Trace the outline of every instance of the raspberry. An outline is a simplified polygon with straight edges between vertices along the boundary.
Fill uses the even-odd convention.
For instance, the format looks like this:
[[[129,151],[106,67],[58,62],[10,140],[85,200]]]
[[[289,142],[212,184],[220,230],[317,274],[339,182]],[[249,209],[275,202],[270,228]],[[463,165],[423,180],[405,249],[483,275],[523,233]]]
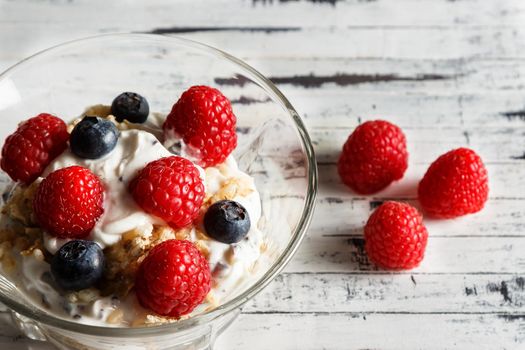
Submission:
[[[401,179],[408,166],[408,156],[405,136],[400,128],[393,124],[386,121],[378,120],[376,121],[368,121],[357,127],[344,144],[343,150],[338,162],[338,172],[344,184],[361,194],[370,194],[380,191],[396,180]]]
[[[175,228],[181,228],[190,224],[197,216],[204,199],[205,189],[199,171],[192,162],[187,159],[177,156],[170,156],[151,162],[144,167],[134,179],[130,182],[129,189],[136,202],[143,210],[164,220],[171,226]]]
[[[408,269],[416,267],[423,259],[428,237],[428,232],[423,224],[421,214],[413,207],[407,204],[391,201],[384,203],[375,210],[369,218],[364,228],[365,244],[365,249],[370,260],[380,267],[391,269]]]
[[[141,305],[163,316],[178,317],[189,313],[204,300],[210,289],[211,274],[208,263],[204,257],[192,242],[184,240],[171,239],[163,242],[154,247],[140,265],[136,275],[135,284],[136,294]]]
[[[17,130],[6,139],[2,150],[1,168],[15,181],[20,181],[26,184],[32,183],[39,176],[40,176],[49,163],[66,149],[69,136],[66,125],[62,120],[49,114],[42,113],[19,124]]]
[[[442,155],[431,164],[418,186],[418,195],[420,203],[426,212],[431,215],[438,218],[452,218],[480,211],[483,207],[488,198],[488,177],[486,169],[481,159],[474,151],[467,148],[458,148]]]
[[[181,137],[186,144],[190,146],[189,151],[198,161],[199,165],[206,167],[222,163],[235,148],[237,144],[236,125],[236,117],[233,113],[230,101],[218,90],[207,86],[193,86],[183,93],[172,109],[163,126],[165,138],[174,132]]]
[[[52,235],[61,238],[83,238],[88,235],[104,211],[103,205],[104,189],[102,184],[98,177],[89,170],[79,166],[72,166],[57,170],[49,174],[39,185],[33,200],[33,210],[37,221],[42,228]]]

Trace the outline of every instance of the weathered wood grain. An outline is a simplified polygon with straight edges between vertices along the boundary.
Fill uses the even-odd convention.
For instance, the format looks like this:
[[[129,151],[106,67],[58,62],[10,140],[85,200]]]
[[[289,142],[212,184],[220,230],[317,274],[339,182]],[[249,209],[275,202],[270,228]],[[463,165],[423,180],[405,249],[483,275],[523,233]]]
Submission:
[[[478,214],[455,220],[426,220],[425,225],[433,237],[440,236],[454,236],[487,237],[500,236],[504,237],[525,236],[525,204],[523,200],[503,199],[492,199],[487,202],[485,209]],[[328,197],[323,193],[318,200],[316,210],[309,231],[311,235],[338,235],[350,238],[362,235],[362,228],[371,212],[386,199],[349,196]],[[402,198],[402,200],[418,207],[417,200]],[[324,220],[328,217],[336,217],[338,220]]]
[[[329,92],[351,90],[375,92],[408,93],[416,93],[427,94],[438,91],[441,95],[453,95],[458,93],[478,93],[500,89],[505,90],[518,90],[523,87],[524,64],[521,58],[503,60],[490,58],[478,57],[451,59],[429,59],[425,60],[403,59],[396,59],[384,57],[351,58],[345,57],[328,57],[324,59],[307,56],[300,56],[293,58],[248,59],[250,63],[265,73],[271,79],[278,84],[310,89],[321,88]],[[234,81],[225,79],[216,81],[223,86],[240,85],[241,81]]]
[[[403,128],[411,128],[454,127],[458,128],[471,127],[520,127],[525,125],[525,103],[522,93],[509,91],[486,93],[463,94],[461,91],[456,94],[438,93],[403,93],[372,91],[344,91],[337,93],[323,92],[322,88],[317,91],[298,91],[283,85],[283,87],[292,103],[298,108],[306,123],[312,130],[329,127],[334,128],[348,128],[366,120],[383,119],[389,120]],[[252,110],[260,108],[260,103],[241,108]]]
[[[521,157],[525,151],[525,123],[523,127],[503,127],[499,129],[494,128],[490,129],[467,125],[460,127],[442,128],[437,126],[425,128],[421,127],[417,128],[404,127],[403,130],[407,138],[407,147],[410,154],[410,163],[415,164],[428,164],[434,160],[440,155],[452,149],[462,147],[470,147],[480,154],[486,163],[522,162]],[[354,128],[330,128],[323,129],[317,128],[312,130],[311,134],[316,147],[316,153],[318,157],[318,161],[322,163],[335,162],[339,156],[340,149]]]
[[[404,127],[466,126],[523,126],[525,104],[522,92],[523,87],[525,63],[520,60],[501,61],[474,58],[461,60],[391,60],[383,59],[345,60],[318,60],[304,58],[293,60],[280,59],[249,61],[256,67],[273,79],[291,100],[311,127],[343,127],[361,120],[386,117]],[[253,111],[261,108],[260,102],[241,107]],[[220,87],[230,88],[226,80]]]
[[[525,248],[525,237],[478,237],[474,236],[444,237],[437,232],[431,231],[424,259],[421,266],[407,273],[434,273],[443,275],[443,281],[450,274],[508,273],[513,274],[525,274],[525,257],[522,253]],[[374,273],[380,271],[368,261],[364,248],[364,240],[358,231],[353,231],[354,235],[349,237],[329,234],[321,235],[316,234],[308,235],[294,258],[286,268],[285,272],[302,273],[334,273],[361,272],[365,274]],[[433,233],[439,235],[434,237]]]
[[[318,274],[284,273],[277,277],[270,287],[245,306],[244,313],[255,313],[260,310],[277,313],[325,312],[332,313],[350,312],[367,314],[394,312],[431,313],[435,312],[452,313],[492,312],[525,313],[525,275],[503,275],[495,274],[473,275],[449,275],[445,278],[437,274],[391,274],[387,273],[370,275],[346,273]]]
[[[322,187],[321,197],[339,198],[345,200],[361,198],[372,200],[389,198],[408,199],[415,199],[417,196],[417,185],[427,169],[429,164],[411,164],[402,180],[388,187],[382,191],[372,196],[356,196],[346,187],[341,183],[335,163],[329,162],[330,163],[319,164],[319,180]],[[486,165],[489,176],[489,195],[492,200],[507,199],[517,201],[514,205],[520,205],[524,199],[525,177],[521,175],[523,170],[524,165],[520,162],[512,163],[490,163]]]
[[[107,28],[120,25],[129,30],[148,24],[163,27],[185,28],[192,27],[219,28],[227,26],[236,27],[278,27],[297,26],[301,27],[396,26],[508,26],[521,25],[525,10],[522,3],[510,0],[494,1],[472,0],[465,2],[434,0],[401,0],[391,1],[343,0],[214,0],[211,12],[209,0],[178,0],[176,6],[163,0],[150,0],[146,5],[124,1],[113,1],[109,4],[101,0],[89,1],[48,0],[44,1],[17,0],[16,7],[7,0],[3,0],[0,4],[4,12],[3,22],[24,23],[45,23],[51,20],[61,23],[78,23],[85,18],[86,13],[97,12],[98,16],[82,27],[97,28],[100,23],[105,23]],[[24,12],[37,11],[42,17],[21,16]],[[97,11],[97,4],[103,4],[105,11]],[[70,16],[62,16],[60,11],[70,13]]]
[[[241,315],[239,319],[223,337],[218,339],[217,349],[227,349],[232,347],[236,349],[296,349],[315,350],[324,349],[337,350],[360,349],[384,349],[395,350],[418,349],[432,350],[455,349],[520,349],[524,341],[523,322],[523,315],[487,314],[480,313],[466,314],[445,314],[444,313],[416,314],[399,313],[385,314],[334,313],[248,314]],[[265,341],[254,341],[254,339],[262,339]]]
[[[252,32],[241,32],[236,36],[236,40],[231,40],[230,32],[195,32],[181,35],[187,38],[207,43],[213,46],[220,47],[242,58],[268,58],[281,57],[285,58],[306,57],[326,58],[331,57],[378,58],[413,59],[455,59],[479,56],[489,58],[524,58],[523,49],[520,45],[525,35],[525,28],[473,28],[469,29],[449,28],[394,28],[390,30],[374,27],[358,27],[356,28],[309,28],[298,31],[288,31],[276,33]],[[289,47],[291,42],[295,43],[293,47]],[[323,45],[315,45],[321,41]]]
[[[389,30],[379,27],[358,27],[356,28],[308,28],[300,30],[284,31],[278,33],[259,31],[239,31],[233,41],[231,31],[207,31],[188,33],[178,35],[217,47],[245,59],[256,58],[260,59],[277,58],[314,57],[321,59],[336,57],[409,59],[454,59],[474,57],[497,58],[525,58],[525,28],[519,27],[512,28],[504,27],[496,29],[483,27],[479,28],[393,28]],[[99,31],[83,30],[74,35],[68,29],[77,24],[66,26],[62,23],[51,22],[46,24],[46,30],[53,38],[52,42],[34,35],[35,29],[27,28],[20,24],[7,22],[3,26],[7,32],[21,31],[17,37],[2,37],[2,44],[6,59],[14,52],[20,52],[24,56],[54,44],[85,36],[118,30],[114,27]],[[20,50],[19,43],[22,39],[31,49]],[[322,41],[323,45],[313,45]],[[289,46],[292,41],[294,46]]]

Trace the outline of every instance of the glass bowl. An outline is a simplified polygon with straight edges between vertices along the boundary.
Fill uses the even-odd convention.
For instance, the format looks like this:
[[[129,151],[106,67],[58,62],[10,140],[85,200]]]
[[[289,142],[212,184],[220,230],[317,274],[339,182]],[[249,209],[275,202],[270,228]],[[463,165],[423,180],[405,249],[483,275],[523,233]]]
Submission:
[[[86,325],[53,316],[33,303],[8,279],[0,273],[0,301],[10,309],[16,325],[30,338],[49,341],[62,349],[210,349],[217,335],[231,323],[239,313],[242,305],[255,296],[281,271],[297,249],[304,235],[313,211],[317,186],[317,171],[312,144],[302,121],[287,99],[268,79],[242,61],[214,48],[184,39],[152,35],[118,34],[93,37],[67,43],[48,49],[20,62],[0,75],[0,132],[1,140],[14,131],[18,123],[41,112],[51,113],[69,121],[79,116],[87,106],[101,103],[108,104],[122,91],[137,91],[148,99],[150,110],[167,114],[180,94],[190,86],[203,84],[218,87],[232,102],[234,111],[238,119],[238,146],[234,153],[240,168],[252,176],[261,195],[262,217],[258,225],[270,242],[265,256],[268,263],[252,276],[254,282],[244,288],[234,291],[222,305],[212,310],[175,323],[146,327],[120,328]],[[7,175],[1,174],[0,184],[3,194],[12,185]]]

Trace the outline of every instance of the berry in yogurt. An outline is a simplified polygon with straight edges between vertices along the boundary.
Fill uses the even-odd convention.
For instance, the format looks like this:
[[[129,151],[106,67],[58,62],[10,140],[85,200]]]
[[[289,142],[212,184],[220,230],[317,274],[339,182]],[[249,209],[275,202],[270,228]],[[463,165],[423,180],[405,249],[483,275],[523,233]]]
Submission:
[[[5,140],[2,150],[1,168],[10,176],[13,181],[17,181],[27,184],[32,183],[54,159],[66,149],[69,136],[66,125],[62,120],[52,115],[46,113],[42,113],[27,120],[19,125],[16,131]]]
[[[103,274],[105,261],[104,255],[99,245],[92,241],[82,240],[72,240],[62,246],[56,254],[52,258],[50,266],[52,275],[55,282],[63,289],[76,291],[88,288],[92,286],[101,279]]]
[[[137,204],[145,211],[160,218],[175,228],[182,228],[189,225],[197,216],[205,195],[204,185],[199,171],[191,161],[179,156],[171,156],[156,160],[147,164],[130,183],[129,190]]]
[[[52,236],[63,238],[83,238],[88,235],[104,212],[103,202],[104,196],[104,187],[99,178],[88,169],[80,166],[72,166],[59,169],[51,173],[39,183],[36,193],[33,199],[33,212],[39,226]]]
[[[90,159],[97,159],[102,157],[111,152],[116,146],[119,136],[119,132],[114,123],[102,118],[94,116],[85,116],[73,129],[70,136],[70,147],[72,152],[79,157]]]
[[[173,106],[163,125],[165,139],[176,138],[181,138],[188,147],[188,153],[196,158],[199,165],[206,167],[216,165],[225,161],[237,145],[236,124],[236,117],[233,112],[230,101],[218,90],[207,86],[193,86],[182,94],[179,100]]]
[[[147,120],[149,113],[149,105],[146,99],[142,96],[136,93],[132,92],[124,92],[115,98],[112,103],[111,108],[111,114],[115,116],[116,120],[119,122],[126,120],[132,123],[143,123]]]
[[[136,278],[136,293],[141,304],[161,315],[174,317],[178,318],[189,313],[204,300],[210,289],[211,273],[206,259],[193,243],[185,240],[168,240],[154,247],[140,265]]]
[[[251,223],[249,215],[246,209],[239,203],[229,200],[223,200],[217,202],[210,206],[204,217],[204,225],[207,235],[220,242],[229,244],[241,241],[249,232]]]

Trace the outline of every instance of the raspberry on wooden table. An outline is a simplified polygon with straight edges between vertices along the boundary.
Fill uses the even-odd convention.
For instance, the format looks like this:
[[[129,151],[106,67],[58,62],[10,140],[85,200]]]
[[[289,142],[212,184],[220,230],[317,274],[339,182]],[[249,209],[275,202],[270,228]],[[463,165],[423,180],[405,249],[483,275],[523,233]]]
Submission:
[[[197,216],[204,199],[205,193],[205,188],[198,169],[190,160],[177,156],[171,156],[156,160],[147,164],[130,183],[129,190],[137,204],[146,212],[161,218],[174,228],[181,228],[190,224]]]
[[[161,316],[179,317],[189,313],[204,300],[210,289],[211,275],[208,262],[194,244],[185,240],[177,240],[173,239],[162,242],[153,248],[148,254],[139,267],[135,282],[135,289],[139,301],[143,306],[152,310]]]
[[[102,184],[98,177],[89,170],[80,166],[71,166],[51,172],[39,185],[33,200],[33,210],[38,224],[50,234],[60,238],[82,238],[87,236],[103,213],[104,189]]]
[[[356,128],[348,138],[344,146],[338,162],[338,172],[343,183],[352,188],[356,193],[369,194],[382,190],[394,181],[402,178],[408,166],[408,153],[406,147],[406,139],[401,129],[395,125],[386,121],[377,120],[366,122]]]
[[[2,149],[1,168],[15,181],[20,181],[26,184],[30,184],[39,176],[40,176],[49,163],[66,149],[69,136],[66,125],[62,120],[50,114],[42,113],[19,124],[17,130],[6,139]]]
[[[416,267],[423,259],[428,237],[427,231],[423,223],[421,214],[413,207],[407,204],[391,201],[384,203],[375,210],[369,218],[364,228],[365,248],[369,259],[377,265],[383,268],[396,270],[403,269],[410,269]]]
[[[418,186],[418,194],[419,200],[425,211],[432,216],[439,218],[452,218],[480,211],[483,207],[488,198],[488,192],[489,192],[487,171],[480,157],[473,150],[466,148],[458,148],[442,155],[431,164]]]
[[[199,165],[206,167],[215,165],[224,161],[237,145],[236,124],[236,117],[233,112],[230,101],[217,89],[206,86],[194,86],[185,91],[172,108],[163,126],[165,137],[169,137],[170,133],[174,133],[180,136],[186,144],[190,147],[190,151],[198,160]]]

